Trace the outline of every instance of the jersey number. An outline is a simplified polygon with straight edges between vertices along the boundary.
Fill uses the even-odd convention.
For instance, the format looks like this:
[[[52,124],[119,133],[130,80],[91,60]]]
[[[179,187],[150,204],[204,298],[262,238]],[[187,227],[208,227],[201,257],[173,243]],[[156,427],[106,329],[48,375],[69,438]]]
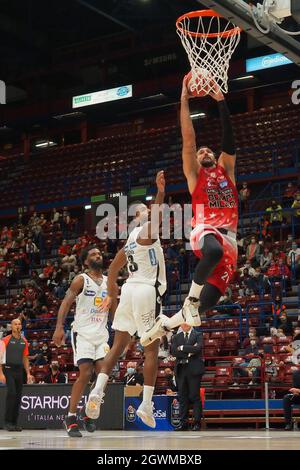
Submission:
[[[158,264],[157,261],[155,250],[156,249],[151,248],[148,253],[149,253],[150,262],[152,266],[156,266]]]

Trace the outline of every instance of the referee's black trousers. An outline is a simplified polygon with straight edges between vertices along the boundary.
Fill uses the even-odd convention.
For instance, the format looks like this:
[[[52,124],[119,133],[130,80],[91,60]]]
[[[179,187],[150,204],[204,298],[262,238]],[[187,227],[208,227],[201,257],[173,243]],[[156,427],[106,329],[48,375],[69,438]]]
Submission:
[[[15,425],[17,424],[20,408],[22,394],[23,382],[23,366],[19,367],[10,367],[4,366],[4,374],[6,378],[7,392],[6,402],[5,417],[5,422],[6,424],[10,423]]]

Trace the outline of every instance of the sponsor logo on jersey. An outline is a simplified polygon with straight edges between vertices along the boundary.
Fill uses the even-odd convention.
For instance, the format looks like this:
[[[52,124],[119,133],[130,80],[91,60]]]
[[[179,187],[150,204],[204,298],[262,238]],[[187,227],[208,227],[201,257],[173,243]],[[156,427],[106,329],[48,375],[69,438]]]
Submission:
[[[219,183],[219,184],[221,188],[223,188],[227,186],[228,186],[228,182],[226,180]]]
[[[136,248],[137,245],[136,242],[131,242],[129,245],[129,249],[132,250],[135,248]]]
[[[101,306],[102,302],[103,302],[103,298],[96,296],[98,297],[95,297],[94,301],[94,305],[97,307]]]
[[[126,420],[129,422],[134,422],[136,419],[136,409],[131,405],[129,405],[126,412]]]
[[[87,289],[84,291],[84,295],[87,296],[95,296],[96,294],[96,292],[92,290]]]

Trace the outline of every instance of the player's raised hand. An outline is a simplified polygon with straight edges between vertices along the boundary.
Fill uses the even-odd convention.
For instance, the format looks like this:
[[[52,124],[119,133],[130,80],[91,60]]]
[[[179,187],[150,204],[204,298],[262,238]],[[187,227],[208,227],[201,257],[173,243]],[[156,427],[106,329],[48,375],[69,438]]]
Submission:
[[[183,79],[182,85],[181,100],[187,100],[194,97],[193,95],[189,94],[189,92],[187,86],[187,74]]]
[[[224,96],[219,86],[215,81],[211,80],[211,84],[213,88],[211,92],[209,94],[214,100],[218,101],[222,101],[224,100]]]
[[[156,176],[156,184],[159,192],[164,193],[165,191],[165,182],[164,171],[162,170],[158,172]]]

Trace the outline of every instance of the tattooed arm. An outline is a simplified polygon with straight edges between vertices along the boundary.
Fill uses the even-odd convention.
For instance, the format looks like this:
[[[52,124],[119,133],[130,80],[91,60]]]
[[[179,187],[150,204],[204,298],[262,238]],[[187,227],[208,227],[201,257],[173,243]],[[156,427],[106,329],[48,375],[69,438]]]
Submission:
[[[53,340],[57,347],[61,346],[65,341],[64,326],[64,322],[67,315],[70,309],[78,294],[83,290],[84,280],[82,276],[77,276],[72,282],[62,302],[58,313],[56,327],[55,331],[53,335]]]

